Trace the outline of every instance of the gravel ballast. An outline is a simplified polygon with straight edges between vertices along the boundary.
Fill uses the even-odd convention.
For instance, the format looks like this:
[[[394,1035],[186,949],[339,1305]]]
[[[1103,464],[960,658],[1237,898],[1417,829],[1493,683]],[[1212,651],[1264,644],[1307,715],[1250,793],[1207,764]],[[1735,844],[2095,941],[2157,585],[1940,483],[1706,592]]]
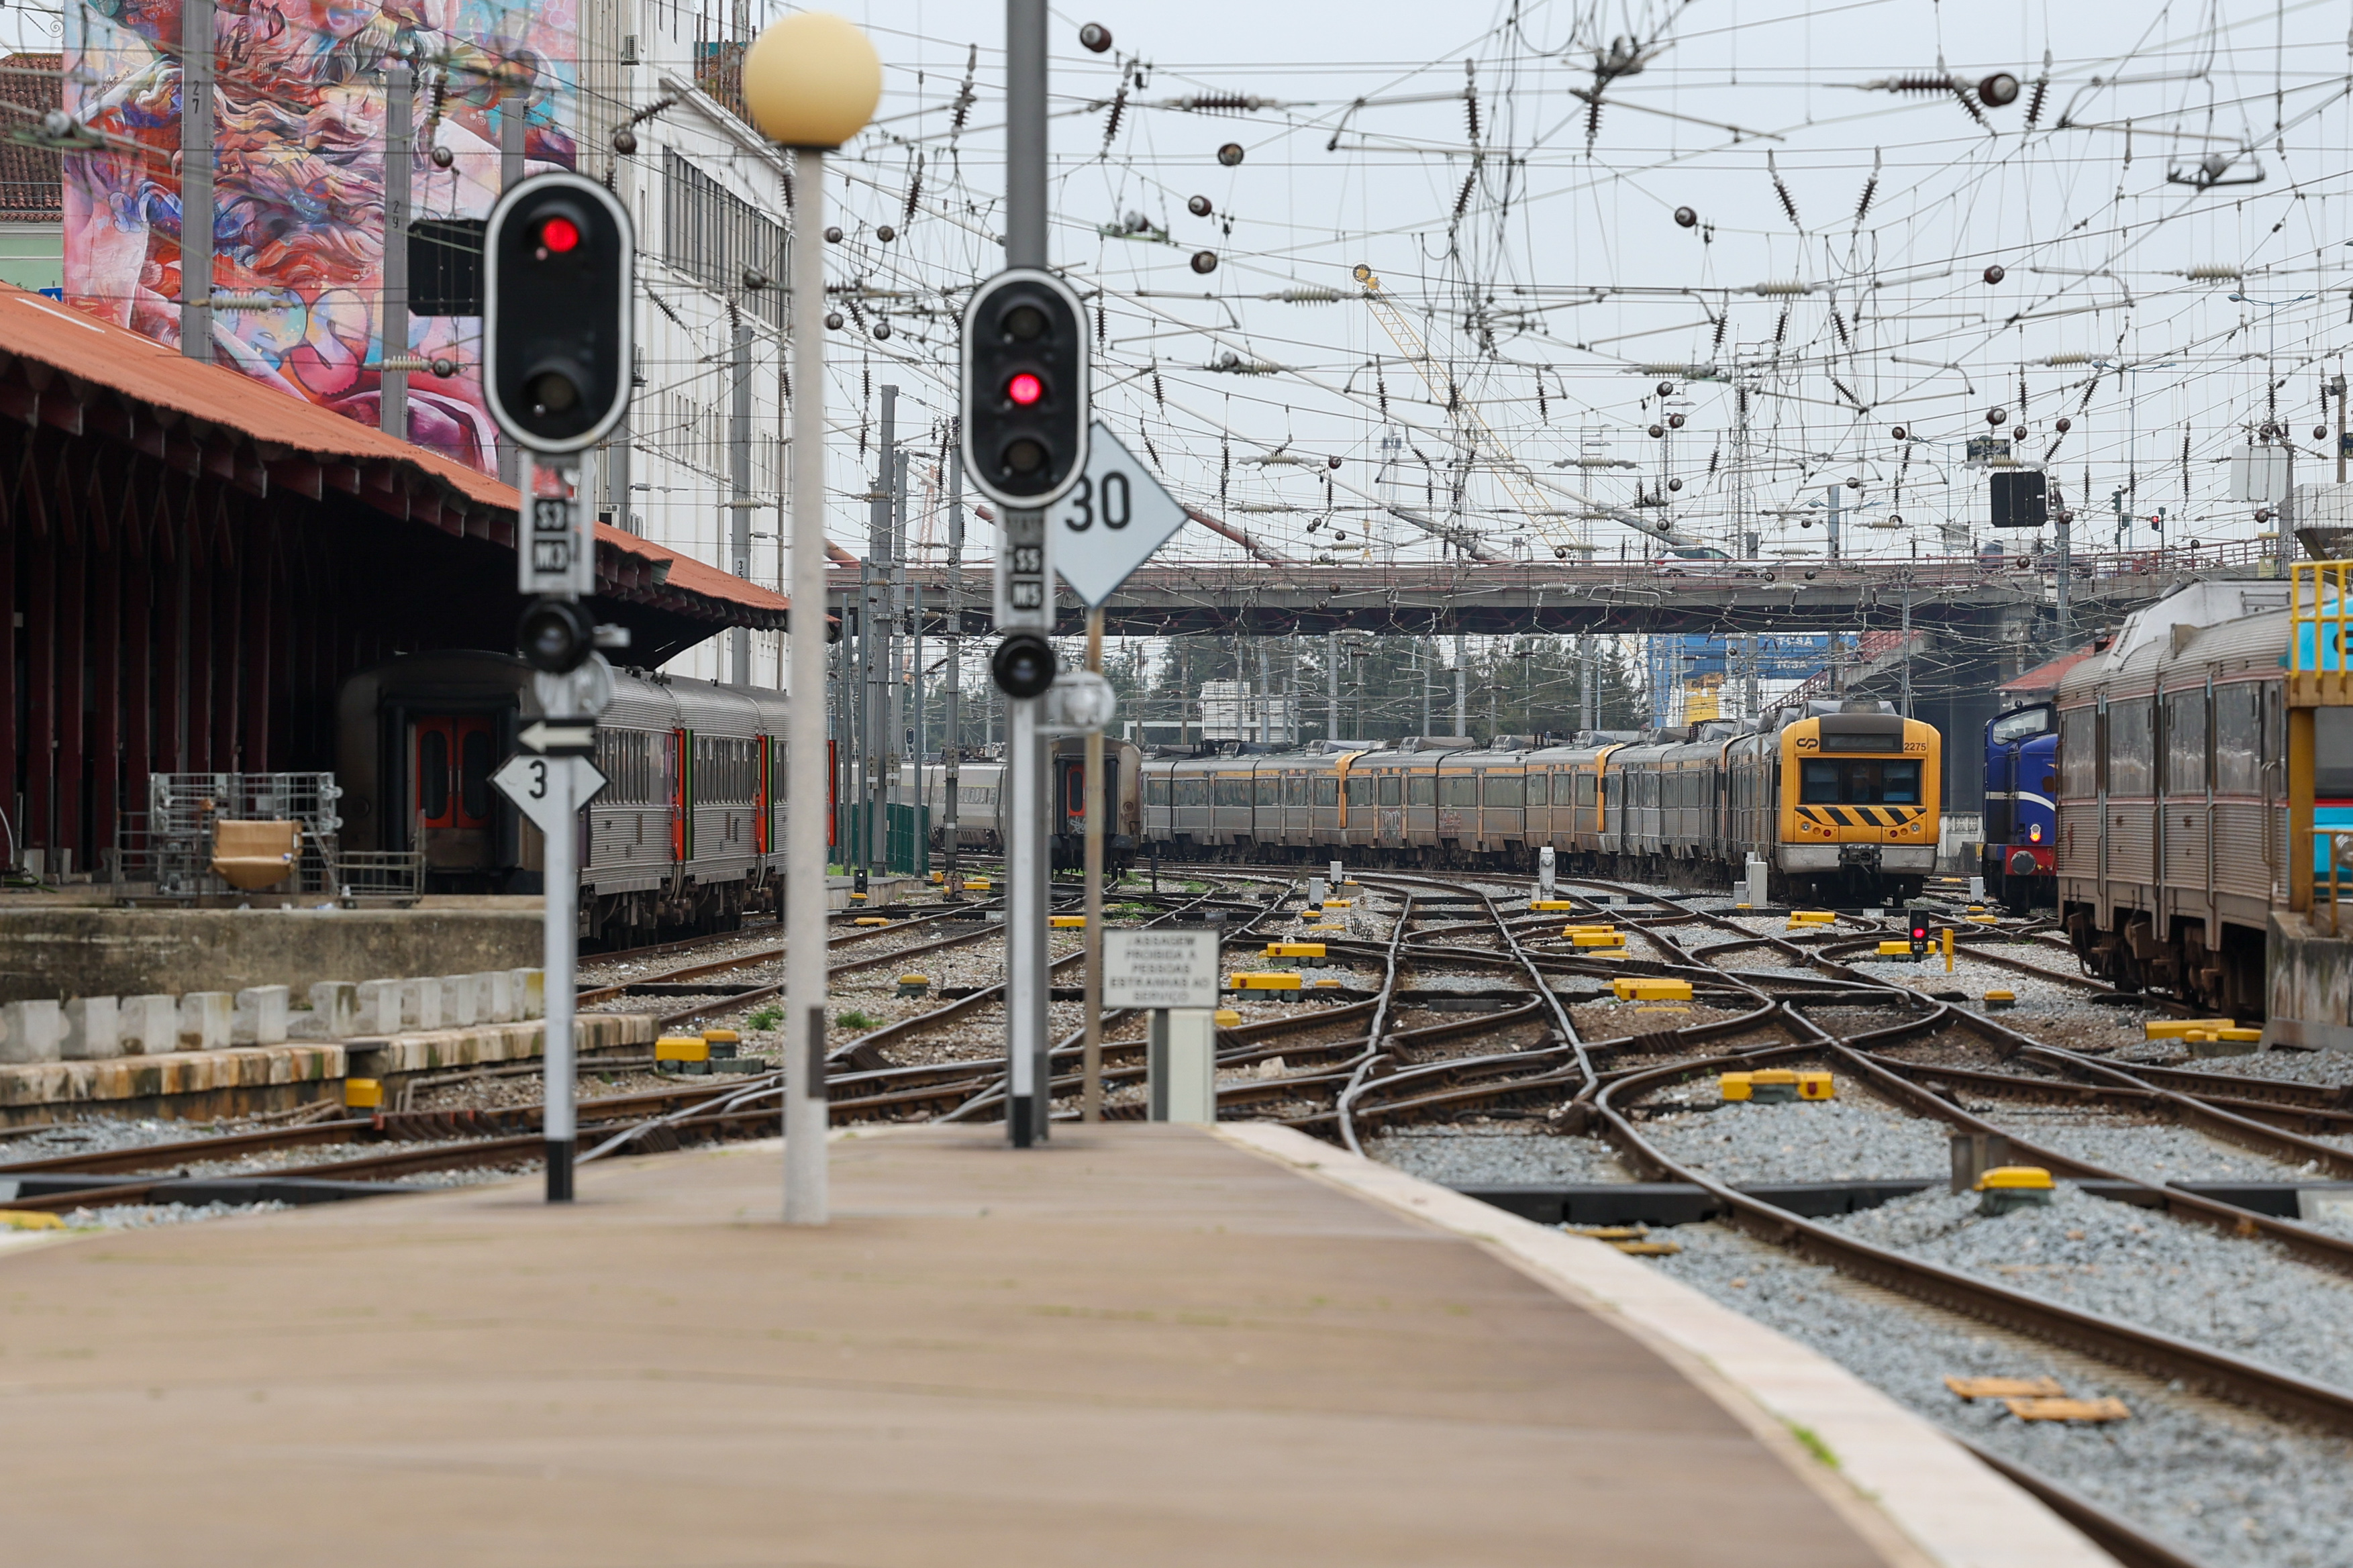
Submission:
[[[2149,1210],[2088,1195],[2062,1182],[2050,1206],[2023,1208],[1999,1217],[1980,1216],[1975,1194],[1928,1192],[1827,1223],[1871,1244],[1906,1253],[2106,1318],[2127,1321],[2353,1390],[2353,1347],[2342,1329],[2353,1317],[2353,1280],[2306,1265],[2267,1240],[2232,1237]]]
[[[2292,1181],[2315,1178],[2311,1166],[2289,1166],[2179,1125],[2130,1121],[2121,1117],[2091,1115],[2072,1109],[1996,1102],[1966,1101],[1971,1109],[2005,1131],[2064,1154],[2152,1184],[2184,1181]]]
[[[1728,1227],[1701,1224],[1669,1232],[1684,1250],[1651,1266],[1821,1352],[1927,1419],[2065,1485],[2183,1547],[2213,1568],[2338,1568],[2353,1561],[2353,1444],[2166,1391],[2161,1386],[1848,1280]],[[2097,1426],[2021,1422],[1998,1401],[1961,1402],[1942,1383],[1946,1375],[2055,1376],[2074,1397],[2120,1396],[2134,1413],[2129,1420]]]
[[[1950,1170],[1949,1142],[1944,1126],[1912,1117],[1870,1096],[1844,1093],[1828,1102],[1735,1103],[1674,1113],[1642,1123],[1641,1133],[1681,1164],[1725,1184],[1864,1180],[1941,1176]],[[1714,1084],[1703,1084],[1691,1092],[1704,1103],[1715,1097]]]
[[[1558,1135],[1525,1126],[1516,1129],[1493,1127],[1469,1129],[1437,1127],[1396,1129],[1366,1141],[1364,1148],[1369,1156],[1427,1181],[1454,1187],[1548,1184],[1623,1184],[1636,1179],[1607,1145],[1596,1140]]]

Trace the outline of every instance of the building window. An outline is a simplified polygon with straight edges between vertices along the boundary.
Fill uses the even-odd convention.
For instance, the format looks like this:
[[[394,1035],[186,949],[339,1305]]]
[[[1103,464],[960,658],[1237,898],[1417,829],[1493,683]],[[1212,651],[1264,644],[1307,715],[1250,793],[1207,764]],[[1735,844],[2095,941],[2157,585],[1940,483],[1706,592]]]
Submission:
[[[739,296],[744,307],[781,331],[785,324],[785,294],[781,285],[787,268],[786,228],[733,193],[674,151],[665,151],[664,259],[677,270],[722,296]],[[745,269],[755,269],[770,280],[770,286],[750,293],[741,289]]]

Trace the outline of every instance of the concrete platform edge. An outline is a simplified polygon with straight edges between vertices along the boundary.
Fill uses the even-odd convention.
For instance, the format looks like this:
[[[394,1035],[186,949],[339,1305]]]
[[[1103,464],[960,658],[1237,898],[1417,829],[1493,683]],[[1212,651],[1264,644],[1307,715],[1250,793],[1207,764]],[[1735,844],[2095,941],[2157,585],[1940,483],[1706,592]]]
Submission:
[[[0,1115],[83,1105],[120,1110],[138,1104],[164,1110],[226,1093],[307,1086],[320,1093],[349,1076],[388,1078],[411,1073],[536,1059],[543,1052],[544,1021],[533,1020],[328,1042],[307,1041],[71,1061],[0,1065]],[[640,1014],[582,1014],[576,1018],[575,1041],[583,1052],[649,1044],[657,1034],[653,1016]]]
[[[1236,1121],[1211,1129],[1223,1140],[1398,1213],[1481,1243],[1561,1294],[1618,1321],[1637,1338],[1675,1362],[1897,1561],[1957,1568],[2115,1568],[2113,1560],[2033,1496],[1988,1468],[1930,1424],[1818,1352],[1598,1242],[1555,1230],[1278,1125]],[[1840,1461],[1834,1469],[1810,1457],[1791,1435],[1795,1426],[1810,1430]]]

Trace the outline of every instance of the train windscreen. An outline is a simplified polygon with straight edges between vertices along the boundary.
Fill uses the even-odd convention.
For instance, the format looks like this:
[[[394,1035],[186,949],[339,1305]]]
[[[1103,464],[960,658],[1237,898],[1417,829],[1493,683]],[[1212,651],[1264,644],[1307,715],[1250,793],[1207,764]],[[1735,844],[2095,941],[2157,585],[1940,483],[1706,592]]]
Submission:
[[[1801,764],[1799,803],[1809,805],[1920,805],[1922,763],[1916,759],[1807,759]]]
[[[1989,742],[2002,745],[2050,732],[2055,728],[2055,714],[2049,706],[2038,706],[2008,713],[1991,721],[1988,735]]]

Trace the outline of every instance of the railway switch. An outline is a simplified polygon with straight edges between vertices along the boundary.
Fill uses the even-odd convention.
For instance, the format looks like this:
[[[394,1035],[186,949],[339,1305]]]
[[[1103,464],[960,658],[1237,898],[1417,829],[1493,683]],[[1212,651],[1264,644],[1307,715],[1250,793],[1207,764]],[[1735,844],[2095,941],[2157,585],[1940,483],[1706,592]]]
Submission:
[[[1985,1170],[1973,1184],[1980,1195],[1979,1214],[1998,1216],[2027,1206],[2048,1206],[2052,1201],[2054,1186],[2049,1171],[2039,1166],[2002,1165]]]
[[[1780,1068],[1763,1068],[1749,1073],[1750,1099],[1757,1103],[1784,1103],[1796,1101],[1799,1097],[1799,1076],[1795,1070]]]
[[[1323,958],[1326,956],[1326,945],[1321,942],[1278,942],[1266,944],[1265,956],[1271,958]]]
[[[709,1073],[712,1052],[710,1043],[701,1037],[662,1037],[655,1042],[655,1063],[658,1071],[691,1074],[705,1074]]]
[[[1693,996],[1693,986],[1689,981],[1657,977],[1615,977],[1611,982],[1613,993],[1620,1001],[1690,1001]]]
[[[896,994],[901,997],[924,997],[927,994],[931,984],[929,976],[920,973],[908,973],[898,976]]]
[[[1231,991],[1296,992],[1303,988],[1303,979],[1298,973],[1290,972],[1244,972],[1229,975],[1227,989]]]
[[[2151,1041],[2164,1039],[2185,1039],[2193,1031],[2211,1036],[2216,1032],[2237,1027],[2236,1020],[2225,1017],[2197,1019],[2178,1018],[2147,1020],[2145,1025],[2145,1039]]]

